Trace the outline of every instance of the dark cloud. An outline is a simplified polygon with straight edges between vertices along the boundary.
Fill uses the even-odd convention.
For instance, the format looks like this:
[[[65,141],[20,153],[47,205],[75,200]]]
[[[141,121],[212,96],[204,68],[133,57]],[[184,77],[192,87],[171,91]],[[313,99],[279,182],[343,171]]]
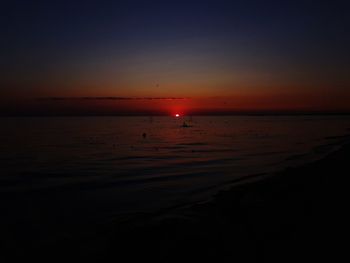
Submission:
[[[89,100],[183,100],[188,99],[190,98],[180,97],[45,97],[43,98],[37,98],[38,100],[53,101],[61,101],[80,100],[84,100],[82,101]]]

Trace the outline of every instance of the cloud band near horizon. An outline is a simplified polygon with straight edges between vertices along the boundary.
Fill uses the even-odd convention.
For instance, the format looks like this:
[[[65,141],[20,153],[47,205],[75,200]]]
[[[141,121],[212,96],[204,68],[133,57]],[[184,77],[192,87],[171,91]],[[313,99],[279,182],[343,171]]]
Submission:
[[[37,100],[54,101],[58,101],[77,100],[184,100],[189,99],[191,98],[183,97],[44,97],[40,98],[36,98]]]

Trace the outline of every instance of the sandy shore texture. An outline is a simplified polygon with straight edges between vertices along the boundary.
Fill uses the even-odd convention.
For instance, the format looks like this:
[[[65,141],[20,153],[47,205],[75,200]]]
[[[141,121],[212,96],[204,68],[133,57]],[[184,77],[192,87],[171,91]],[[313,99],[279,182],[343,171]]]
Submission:
[[[350,174],[350,144],[347,143],[339,150],[318,161],[295,168],[291,168],[260,180],[234,186],[229,190],[220,192],[209,202],[173,211],[164,211],[156,215],[142,215],[132,223],[126,219],[102,226],[78,237],[70,237],[57,243],[45,245],[41,248],[32,248],[29,243],[27,248],[18,247],[13,256],[36,257],[44,255],[52,259],[62,256],[68,258],[75,255],[81,258],[94,258],[100,260],[112,258],[121,262],[127,262],[133,259],[167,262],[179,262],[184,260],[222,262],[267,262],[274,261],[283,262],[314,261],[324,259],[334,261],[346,254],[348,236],[345,230],[348,224],[348,197],[349,193],[347,179]]]

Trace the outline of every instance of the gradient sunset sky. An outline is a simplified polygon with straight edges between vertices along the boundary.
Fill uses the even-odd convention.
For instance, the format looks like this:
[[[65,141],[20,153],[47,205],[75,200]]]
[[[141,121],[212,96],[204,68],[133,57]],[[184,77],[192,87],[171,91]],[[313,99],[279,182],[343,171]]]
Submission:
[[[4,2],[1,7],[0,78],[0,114],[147,114],[156,113],[167,114],[223,113],[246,111],[350,111],[350,6],[344,1],[190,1],[87,1],[13,1]]]

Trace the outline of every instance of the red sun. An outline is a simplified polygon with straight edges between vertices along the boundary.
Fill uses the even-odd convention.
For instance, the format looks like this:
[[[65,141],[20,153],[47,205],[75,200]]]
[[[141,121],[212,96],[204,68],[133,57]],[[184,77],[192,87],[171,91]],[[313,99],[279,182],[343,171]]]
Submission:
[[[180,114],[176,113],[178,114],[175,114],[176,119],[177,118],[180,117]]]

